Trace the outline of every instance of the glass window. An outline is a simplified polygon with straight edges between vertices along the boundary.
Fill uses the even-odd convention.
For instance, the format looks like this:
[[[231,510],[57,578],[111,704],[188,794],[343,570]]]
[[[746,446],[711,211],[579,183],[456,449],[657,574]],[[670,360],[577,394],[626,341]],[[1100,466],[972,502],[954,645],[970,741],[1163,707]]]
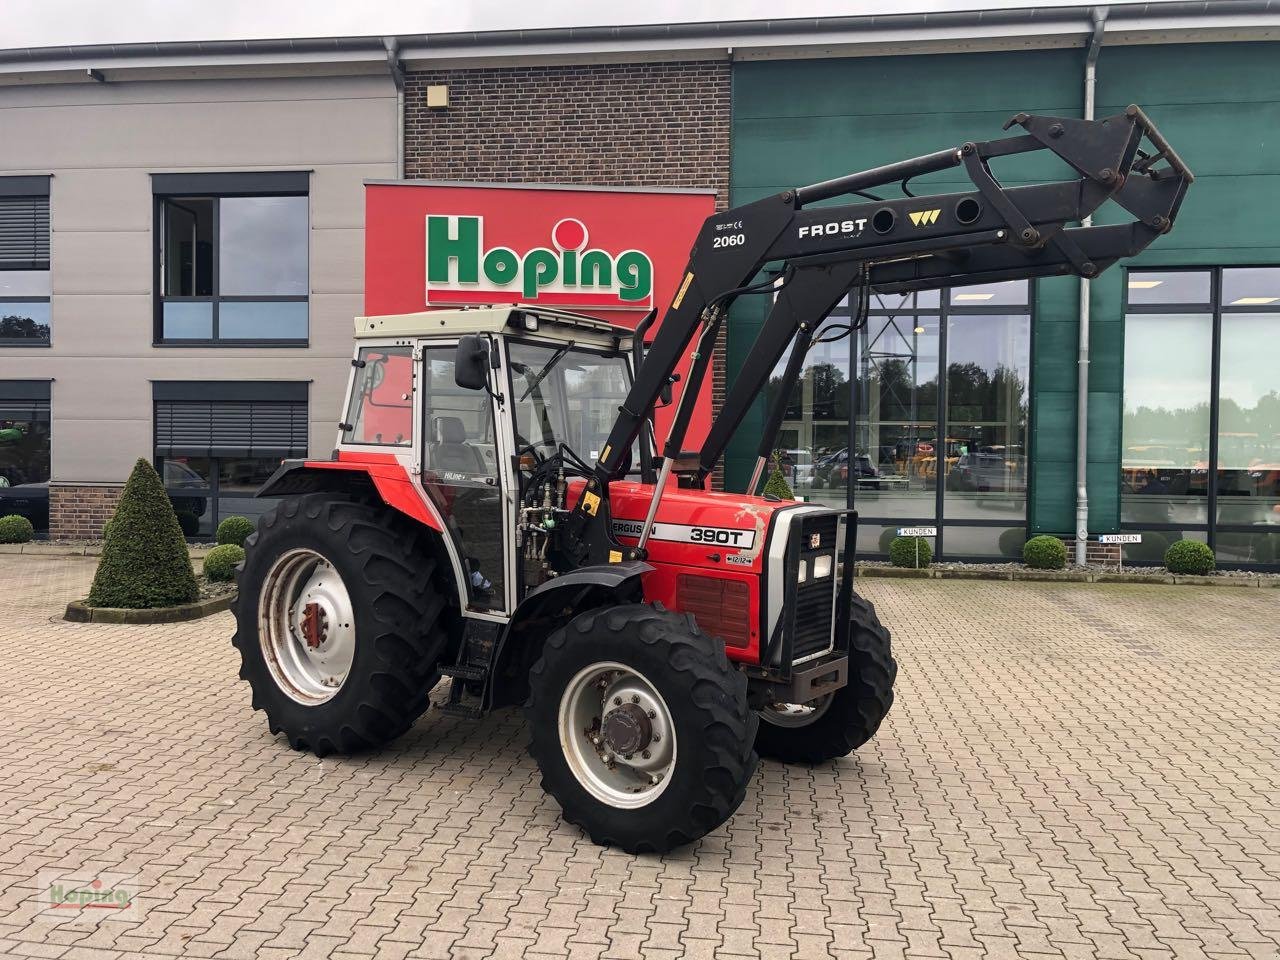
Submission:
[[[1126,523],[1204,523],[1207,519],[1207,491],[1212,359],[1212,315],[1151,314],[1129,314],[1126,319],[1124,362],[1125,366],[1122,436],[1122,521]]]
[[[1275,533],[1280,536],[1280,313],[1225,313],[1221,320],[1220,370],[1216,478],[1217,524],[1276,525]]]
[[[164,197],[159,200],[158,249],[161,282],[157,337],[162,341],[265,341],[305,344],[308,336],[308,196]]]
[[[1169,544],[1184,537],[1210,543],[1221,563],[1275,566],[1280,560],[1280,267],[1232,267],[1209,270],[1132,272],[1126,321],[1122,522],[1127,529],[1143,532],[1144,544],[1127,550],[1126,558],[1159,562]],[[1138,285],[1157,281],[1181,292],[1169,300],[1201,295],[1206,301],[1204,313],[1162,312],[1161,301],[1142,300],[1156,287]]]
[[[48,194],[5,196],[6,177],[0,177],[0,346],[46,346],[50,344],[51,324],[51,295],[49,201]]]
[[[952,315],[948,321],[948,442],[959,456],[949,461],[946,477],[946,516],[951,519],[995,519],[1004,514],[1018,520],[1025,515],[1028,473],[1027,450],[1027,426],[1029,406],[1030,322],[1029,315]]]
[[[1250,306],[1255,307],[1265,307],[1280,303],[1280,268],[1234,268],[1223,270],[1222,291],[1222,303],[1225,308]]]
[[[0,382],[0,516],[14,514],[25,516],[40,533],[48,530],[48,494],[50,474],[50,409],[47,401],[7,400],[3,398],[3,382]]]
[[[589,463],[598,458],[630,384],[629,368],[624,356],[601,354],[586,350],[528,343],[512,342],[509,349],[515,405],[516,444],[538,457],[547,456],[562,442],[580,459]],[[632,467],[637,466],[633,448]]]
[[[51,317],[51,304],[47,301],[8,301],[0,300],[0,342],[9,342],[23,344],[46,344],[50,343]]]
[[[950,293],[950,305],[955,306],[985,306],[1008,305],[1026,305],[1028,296],[1029,284],[1025,281],[1017,280],[983,284],[978,284],[952,289]]]
[[[284,197],[227,197],[220,200],[219,248],[220,256],[219,288],[222,295],[246,295],[303,296],[307,295],[308,263],[307,235],[308,229],[308,198],[300,196]]]
[[[412,409],[413,373],[412,364],[412,347],[404,346],[362,348],[358,359],[364,366],[357,367],[354,388],[343,427],[342,439],[344,443],[410,446],[413,438]]]
[[[446,523],[464,563],[470,605],[488,609],[505,610],[506,557],[504,551],[504,519],[496,453],[496,443],[490,395],[484,390],[468,390],[457,386],[455,379],[455,348],[431,348],[424,351],[422,392],[425,428],[423,485]]]
[[[858,448],[852,465],[844,452],[818,470],[827,486],[837,489],[841,502],[848,483],[855,483],[858,508],[870,516],[892,518],[933,517],[936,513],[936,488],[941,457],[943,473],[959,453],[950,439],[938,437],[938,389],[940,354],[940,317],[936,315],[902,315],[885,317],[872,316],[858,336]]]
[[[1127,282],[1127,297],[1129,305],[1166,304],[1198,304],[1209,305],[1211,298],[1211,273],[1207,271],[1129,271]]]

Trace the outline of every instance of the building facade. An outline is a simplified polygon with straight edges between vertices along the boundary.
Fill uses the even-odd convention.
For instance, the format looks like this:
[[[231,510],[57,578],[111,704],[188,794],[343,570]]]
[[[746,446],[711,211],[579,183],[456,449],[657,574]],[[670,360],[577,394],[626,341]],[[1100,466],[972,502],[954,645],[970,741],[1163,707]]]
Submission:
[[[55,537],[96,537],[135,458],[154,459],[192,536],[205,538],[222,515],[254,513],[251,491],[269,465],[287,454],[327,454],[348,364],[351,317],[361,311],[363,180],[388,178],[710,188],[724,206],[972,139],[993,138],[1014,112],[1082,115],[1086,47],[1100,13],[1078,7],[971,14],[441,36],[188,48],[0,52],[0,110],[7,142],[0,164],[0,512],[28,512]],[[1280,250],[1272,238],[1280,166],[1264,134],[1280,114],[1280,17],[1264,3],[1110,4],[1097,63],[1097,117],[1140,102],[1198,175],[1172,234],[1092,284],[1089,308],[1087,453],[1089,533],[1141,532],[1126,561],[1157,560],[1176,538],[1209,541],[1222,565],[1275,566],[1280,535]],[[814,348],[787,410],[777,451],[799,494],[843,504],[852,485],[862,519],[859,549],[874,556],[899,526],[937,525],[942,557],[985,559],[1016,556],[1028,534],[1074,536],[1080,283],[1062,278],[874,299],[867,327]],[[737,304],[718,356],[716,398],[741,364],[765,313],[759,297]],[[752,471],[765,397],[732,444],[717,484],[741,491]],[[995,170],[1011,184],[1062,175],[1043,160]],[[911,183],[915,193],[965,188],[955,171]],[[828,323],[848,323],[846,305]]]

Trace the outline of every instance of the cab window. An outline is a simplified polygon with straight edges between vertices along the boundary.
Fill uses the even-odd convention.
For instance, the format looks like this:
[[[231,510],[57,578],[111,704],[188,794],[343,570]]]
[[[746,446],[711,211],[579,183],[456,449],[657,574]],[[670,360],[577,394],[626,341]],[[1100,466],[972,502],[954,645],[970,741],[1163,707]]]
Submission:
[[[413,436],[412,403],[413,376],[412,347],[406,346],[369,347],[359,350],[354,386],[342,430],[342,443],[353,444],[411,446]]]

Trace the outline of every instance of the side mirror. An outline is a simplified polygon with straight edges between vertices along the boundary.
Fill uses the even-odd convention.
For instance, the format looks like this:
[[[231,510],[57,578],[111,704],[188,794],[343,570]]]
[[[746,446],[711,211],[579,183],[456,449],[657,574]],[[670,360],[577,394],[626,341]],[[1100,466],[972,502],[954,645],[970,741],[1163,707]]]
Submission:
[[[470,390],[482,390],[488,386],[488,373],[490,366],[490,354],[488,342],[484,337],[475,335],[461,337],[458,343],[455,355],[455,381],[458,386]]]

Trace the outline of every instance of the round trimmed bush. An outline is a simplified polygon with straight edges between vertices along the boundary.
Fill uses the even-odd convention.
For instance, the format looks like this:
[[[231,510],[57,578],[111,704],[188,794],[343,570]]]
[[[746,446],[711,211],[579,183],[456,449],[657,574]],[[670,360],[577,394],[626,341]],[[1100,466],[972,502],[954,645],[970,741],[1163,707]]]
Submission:
[[[216,533],[217,543],[223,545],[234,545],[243,547],[245,539],[255,530],[254,523],[244,516],[229,516],[219,523]]]
[[[1055,570],[1065,568],[1067,560],[1067,552],[1065,544],[1058,538],[1047,535],[1039,535],[1027,540],[1023,547],[1023,559],[1028,566],[1037,569]]]
[[[1215,558],[1213,552],[1206,544],[1192,540],[1180,540],[1170,546],[1164,556],[1164,564],[1170,573],[1179,574],[1206,575],[1215,569]]]
[[[30,520],[24,516],[14,514],[0,517],[0,543],[20,544],[31,541],[34,536],[34,528]]]
[[[889,546],[889,552],[891,564],[896,567],[913,568],[923,568],[928,566],[932,559],[932,549],[927,539],[922,537],[894,537]]]
[[[220,582],[228,582],[234,580],[236,568],[245,558],[245,551],[241,546],[234,544],[223,544],[212,549],[206,556],[203,563],[203,571],[206,578],[211,581]]]
[[[150,609],[193,603],[198,597],[198,588],[185,541],[176,514],[153,464],[139,458],[126,484],[115,513],[105,530],[106,540],[88,600],[89,606]]]
[[[1026,539],[1025,528],[1010,528],[1001,533],[998,540],[998,548],[1002,556],[1009,557],[1022,557],[1023,549]]]

